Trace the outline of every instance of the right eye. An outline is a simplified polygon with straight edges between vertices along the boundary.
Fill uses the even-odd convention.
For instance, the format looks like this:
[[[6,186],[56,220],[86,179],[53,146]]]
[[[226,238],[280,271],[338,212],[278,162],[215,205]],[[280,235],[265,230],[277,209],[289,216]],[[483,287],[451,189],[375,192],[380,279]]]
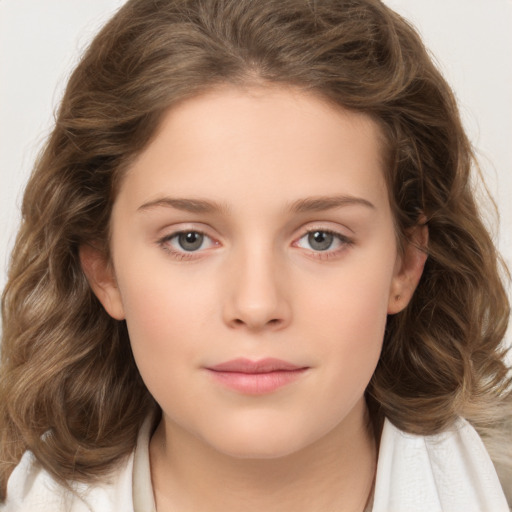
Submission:
[[[192,253],[207,249],[217,244],[208,236],[204,233],[194,230],[185,230],[176,232],[162,238],[159,242],[165,249],[177,255],[185,255],[188,253]]]

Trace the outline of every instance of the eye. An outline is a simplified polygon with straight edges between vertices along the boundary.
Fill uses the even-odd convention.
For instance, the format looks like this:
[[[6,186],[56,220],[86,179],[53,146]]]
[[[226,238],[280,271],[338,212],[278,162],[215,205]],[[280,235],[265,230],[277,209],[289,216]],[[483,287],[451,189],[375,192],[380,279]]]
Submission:
[[[197,232],[191,231],[189,232],[183,232],[175,235],[176,242],[180,248],[186,251],[196,251],[201,248],[204,242],[204,234]]]
[[[169,250],[174,253],[190,253],[209,248],[215,245],[215,242],[208,236],[204,233],[192,230],[183,231],[177,232],[163,238],[160,243]]]
[[[321,230],[319,229],[310,231],[305,234],[296,242],[296,246],[318,252],[328,252],[326,251],[334,252],[339,249],[344,247],[344,246],[352,244],[352,241],[343,235],[327,230]]]

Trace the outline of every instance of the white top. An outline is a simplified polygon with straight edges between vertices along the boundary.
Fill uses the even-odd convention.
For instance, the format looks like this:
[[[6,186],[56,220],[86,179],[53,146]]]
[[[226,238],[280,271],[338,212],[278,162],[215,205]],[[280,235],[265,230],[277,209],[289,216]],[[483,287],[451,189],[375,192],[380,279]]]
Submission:
[[[383,429],[380,447],[372,512],[510,512],[493,465],[479,436],[469,423],[461,419],[452,429],[439,435],[423,437],[403,433],[386,420]],[[156,512],[152,489],[148,449],[152,423],[148,420],[142,427],[135,451],[116,472],[110,481],[100,484],[73,484],[74,492],[61,486],[44,470],[39,466],[31,452],[25,453],[9,479],[7,493],[7,502],[0,506],[0,512]]]

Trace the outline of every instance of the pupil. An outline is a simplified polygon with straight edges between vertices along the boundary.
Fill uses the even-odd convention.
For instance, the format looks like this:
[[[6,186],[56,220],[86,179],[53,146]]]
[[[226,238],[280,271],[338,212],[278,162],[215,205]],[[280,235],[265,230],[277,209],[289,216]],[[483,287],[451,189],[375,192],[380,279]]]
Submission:
[[[311,247],[315,250],[324,251],[330,248],[332,244],[333,240],[333,236],[332,234],[320,231],[309,233],[308,237],[308,241]]]
[[[181,233],[179,236],[179,244],[184,250],[189,251],[194,251],[200,248],[203,242],[204,237],[202,234],[195,232],[189,232],[185,233]]]

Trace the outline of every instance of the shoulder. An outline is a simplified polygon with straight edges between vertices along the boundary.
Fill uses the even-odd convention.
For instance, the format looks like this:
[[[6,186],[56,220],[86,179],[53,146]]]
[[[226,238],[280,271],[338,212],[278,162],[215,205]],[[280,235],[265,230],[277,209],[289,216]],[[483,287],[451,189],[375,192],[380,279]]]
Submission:
[[[510,512],[492,462],[478,434],[467,421],[460,419],[450,429],[440,434],[431,436],[420,436],[407,434],[399,430],[386,420],[382,434],[377,473],[374,512],[393,510],[397,512],[414,510],[418,512],[448,511],[453,512]]]
[[[56,481],[37,461],[31,452],[26,452],[14,470],[9,479],[7,489],[7,501],[0,506],[0,512],[21,512],[30,510],[32,512],[103,512],[114,510],[121,512],[132,512],[132,477],[133,455],[127,459],[112,473],[110,477],[101,483],[89,484],[70,482],[69,488]]]

